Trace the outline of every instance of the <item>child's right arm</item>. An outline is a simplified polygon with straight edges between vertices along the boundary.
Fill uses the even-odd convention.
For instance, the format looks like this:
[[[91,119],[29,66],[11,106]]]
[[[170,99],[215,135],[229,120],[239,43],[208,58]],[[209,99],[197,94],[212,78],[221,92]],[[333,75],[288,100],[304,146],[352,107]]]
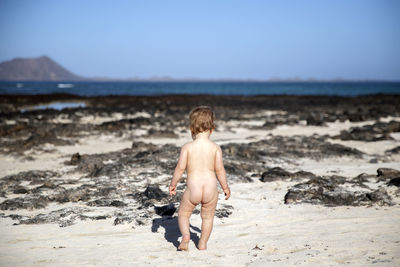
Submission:
[[[225,195],[225,200],[229,199],[231,193],[229,187],[227,183],[226,172],[223,164],[222,151],[220,147],[218,145],[217,148],[215,160],[215,170],[217,177],[218,180],[222,188]]]
[[[187,145],[184,145],[181,149],[180,156],[176,167],[174,172],[173,177],[170,184],[169,189],[170,196],[172,195],[176,195],[176,186],[179,181],[181,178],[186,168],[187,160]]]

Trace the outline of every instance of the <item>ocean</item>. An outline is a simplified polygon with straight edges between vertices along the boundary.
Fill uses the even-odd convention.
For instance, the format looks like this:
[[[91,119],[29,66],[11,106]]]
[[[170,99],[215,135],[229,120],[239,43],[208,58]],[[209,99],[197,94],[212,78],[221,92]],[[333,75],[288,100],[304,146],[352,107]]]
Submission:
[[[374,94],[400,94],[400,82],[90,82],[87,81],[83,82],[0,82],[0,95],[19,94],[26,94],[30,95],[45,94],[65,93],[84,96],[125,95],[144,95],[148,96],[155,95],[184,94],[236,95],[250,96],[259,95],[321,95],[344,96],[354,96]]]

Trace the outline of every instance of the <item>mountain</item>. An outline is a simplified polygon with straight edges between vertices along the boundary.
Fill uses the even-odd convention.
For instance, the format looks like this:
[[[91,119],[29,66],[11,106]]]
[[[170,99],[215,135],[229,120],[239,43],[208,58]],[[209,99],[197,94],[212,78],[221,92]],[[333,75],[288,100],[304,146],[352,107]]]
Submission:
[[[7,61],[0,63],[0,80],[7,81],[72,81],[83,80],[84,78],[75,74],[74,74],[63,67],[50,58],[46,56],[42,56],[37,58],[17,58]]]

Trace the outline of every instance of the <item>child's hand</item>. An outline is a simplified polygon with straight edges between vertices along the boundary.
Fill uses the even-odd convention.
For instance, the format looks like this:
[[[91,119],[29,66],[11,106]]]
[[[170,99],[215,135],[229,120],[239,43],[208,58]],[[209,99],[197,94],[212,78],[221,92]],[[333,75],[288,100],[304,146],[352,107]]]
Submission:
[[[231,194],[230,188],[228,186],[225,190],[224,188],[223,191],[225,195],[225,200],[228,200]]]
[[[169,188],[169,192],[170,196],[175,195],[176,195],[176,186],[174,186],[170,185]]]

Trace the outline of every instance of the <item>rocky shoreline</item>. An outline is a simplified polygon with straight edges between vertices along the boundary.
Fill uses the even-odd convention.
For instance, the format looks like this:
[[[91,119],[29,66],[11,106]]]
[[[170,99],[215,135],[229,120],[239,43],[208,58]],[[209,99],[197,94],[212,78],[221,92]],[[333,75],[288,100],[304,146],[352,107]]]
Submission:
[[[15,225],[24,224],[56,223],[63,227],[73,225],[78,220],[96,220],[113,219],[115,225],[129,223],[132,227],[148,224],[158,216],[175,216],[180,197],[185,187],[184,180],[178,187],[178,196],[172,199],[167,194],[167,186],[176,163],[181,142],[190,140],[187,115],[192,107],[202,104],[210,105],[217,114],[216,142],[221,144],[224,156],[224,161],[230,183],[289,182],[286,193],[280,200],[287,205],[304,203],[329,206],[385,206],[398,205],[400,201],[399,179],[400,170],[380,168],[379,163],[393,163],[399,166],[400,122],[400,96],[375,95],[349,98],[321,96],[259,96],[255,97],[225,96],[170,96],[148,97],[116,96],[87,98],[69,95],[45,95],[41,96],[0,96],[0,153],[4,156],[23,162],[35,162],[44,154],[53,155],[61,161],[57,169],[49,169],[45,166],[0,175],[0,217],[15,220]],[[360,173],[354,177],[327,174],[323,175],[303,170],[299,164],[300,158],[317,162],[329,160],[333,162],[345,157],[351,161],[375,164],[378,175],[371,173]],[[106,137],[117,142],[131,143],[129,147],[98,153],[86,153],[79,150],[88,139],[94,140]],[[50,109],[20,111],[24,108],[54,101],[85,101],[86,107],[58,110]],[[334,140],[342,142],[356,141],[365,143],[378,142],[392,142],[384,154],[366,153],[359,147],[347,146]],[[306,135],[288,130],[284,135],[277,135],[272,132],[281,127],[301,127],[306,130],[316,126],[316,133]],[[216,213],[218,218],[229,217],[235,210],[234,206],[220,203]],[[332,127],[335,134],[319,134],[318,129],[326,129]],[[348,128],[335,129],[333,123],[338,123],[343,127],[349,124]],[[74,153],[64,153],[59,149],[67,147]],[[240,140],[232,141],[226,134]]]

